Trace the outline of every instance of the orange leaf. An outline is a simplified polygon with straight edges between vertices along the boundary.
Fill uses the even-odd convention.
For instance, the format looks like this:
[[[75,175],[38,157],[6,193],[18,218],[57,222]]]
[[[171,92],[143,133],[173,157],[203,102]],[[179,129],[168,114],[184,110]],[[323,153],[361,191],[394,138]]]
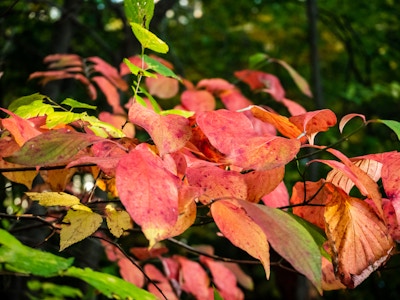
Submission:
[[[326,223],[326,232],[330,244],[330,248],[333,254],[333,260],[335,272],[340,279],[342,283],[348,287],[353,288],[357,286],[363,281],[374,271],[380,267],[388,258],[394,246],[394,244],[388,233],[385,225],[378,217],[372,208],[365,202],[359,199],[349,196],[342,190],[329,183],[326,183],[326,188],[333,195],[326,204],[324,215]]]
[[[302,133],[302,131],[286,117],[266,110],[258,106],[252,106],[250,110],[255,117],[263,121],[271,124],[284,136],[290,138],[298,138]]]
[[[247,201],[258,203],[264,195],[271,193],[282,181],[284,176],[285,170],[284,166],[283,166],[269,170],[263,171],[252,171],[248,173],[243,174],[243,176],[247,186]]]
[[[258,224],[255,223],[237,201],[220,200],[215,202],[211,206],[211,212],[215,222],[222,233],[229,241],[255,258],[260,260],[264,267],[267,279],[270,277],[270,263],[269,246],[266,235]]]
[[[308,181],[304,183],[302,182],[298,182],[293,186],[291,199],[290,200],[291,205],[298,205],[293,207],[293,213],[313,224],[325,230],[324,210],[324,206],[326,201],[329,196],[329,192],[328,194],[323,187],[324,185],[324,180],[322,179],[317,182],[312,182]]]

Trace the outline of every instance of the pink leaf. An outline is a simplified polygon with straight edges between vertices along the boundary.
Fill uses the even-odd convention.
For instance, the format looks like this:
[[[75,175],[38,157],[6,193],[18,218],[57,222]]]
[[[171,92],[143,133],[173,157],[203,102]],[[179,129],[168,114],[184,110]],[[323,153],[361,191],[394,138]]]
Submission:
[[[145,279],[143,274],[141,270],[131,262],[128,258],[125,256],[118,260],[118,265],[120,269],[120,273],[122,278],[127,281],[139,287],[143,287],[144,285]]]
[[[353,113],[355,114],[348,114],[346,115],[340,120],[339,127],[340,132],[342,133],[345,126],[350,120],[356,117],[360,117],[363,121],[364,124],[368,123],[366,121],[366,120],[365,116],[361,114],[357,114]]]
[[[117,166],[116,173],[116,185],[121,201],[132,218],[134,222],[141,226],[144,233],[152,246],[158,241],[168,237],[170,232],[174,227],[178,220],[179,190],[181,183],[180,179],[165,168],[164,163],[159,156],[152,152],[146,144],[140,144],[121,160]]]
[[[146,264],[144,267],[144,270],[146,274],[152,281],[156,283],[158,288],[162,291],[162,295],[160,292],[153,284],[149,283],[148,288],[149,292],[150,292],[158,297],[158,299],[164,299],[166,296],[166,299],[174,300],[178,300],[178,298],[173,289],[169,281],[168,280],[154,265],[150,264]]]
[[[87,60],[88,61],[93,63],[93,69],[97,72],[101,73],[104,76],[115,86],[122,91],[127,91],[129,87],[125,80],[119,75],[118,70],[100,58],[95,56],[93,57],[88,57]]]
[[[204,88],[208,91],[214,94],[218,95],[219,93],[234,89],[236,87],[232,84],[223,79],[218,78],[214,78],[212,79],[204,79],[198,82],[197,87],[198,88]]]
[[[109,80],[102,76],[94,76],[92,79],[98,86],[105,96],[109,105],[112,107],[114,115],[115,114],[123,114],[125,113],[123,109],[120,104],[120,97],[118,92],[115,86]]]
[[[287,189],[283,181],[281,181],[279,185],[271,192],[264,196],[262,198],[263,203],[268,206],[277,208],[287,206],[289,205],[289,194]]]
[[[176,96],[179,91],[179,83],[177,79],[166,77],[161,75],[157,75],[157,78],[155,78],[147,77],[145,81],[148,88],[148,92],[152,95],[158,97],[162,99],[168,99],[173,97]]]
[[[191,129],[189,125],[189,120],[179,115],[169,115],[163,116],[159,115],[152,110],[134,102],[129,110],[129,120],[133,123],[142,127],[147,131],[152,138],[162,156],[168,153],[174,152],[184,147],[186,143],[191,138]]]
[[[222,102],[227,109],[232,111],[236,111],[240,109],[242,109],[249,106],[253,104],[250,100],[245,97],[241,92],[235,89],[233,90],[229,90],[224,92],[219,95]]]
[[[185,90],[181,95],[181,102],[184,107],[188,110],[196,112],[207,111],[211,111],[215,109],[216,104],[215,99],[211,93],[207,91],[203,90]]]

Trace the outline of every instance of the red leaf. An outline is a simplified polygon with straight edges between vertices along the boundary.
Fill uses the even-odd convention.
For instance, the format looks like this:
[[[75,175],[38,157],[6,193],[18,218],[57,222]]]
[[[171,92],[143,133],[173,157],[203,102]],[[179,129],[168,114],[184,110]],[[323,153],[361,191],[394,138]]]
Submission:
[[[330,245],[331,250],[334,255],[333,261],[336,273],[339,277],[342,283],[348,287],[352,288],[356,287],[387,260],[394,246],[392,239],[388,236],[386,226],[367,203],[359,199],[348,196],[345,192],[329,183],[326,183],[326,188],[330,191],[332,196],[326,204],[324,215],[326,223],[326,231]]]
[[[342,133],[345,126],[350,120],[356,117],[360,117],[363,121],[364,124],[368,123],[366,121],[366,120],[365,116],[361,114],[347,114],[340,120],[339,127],[340,132]]]
[[[310,144],[313,144],[314,138],[317,133],[327,131],[331,127],[335,125],[337,121],[335,114],[331,110],[323,109],[324,110],[319,110],[305,113],[305,114],[290,117],[289,120],[299,128],[303,132],[306,134],[309,140]]]
[[[29,120],[24,119],[13,113],[4,108],[0,108],[1,110],[10,115],[10,118],[6,118],[1,120],[2,126],[10,132],[19,146],[21,146],[30,139],[42,134],[42,132],[35,128],[35,123]]]
[[[281,84],[279,79],[274,75],[259,71],[249,70],[241,70],[243,71],[238,71],[234,73],[237,78],[245,82],[254,90],[258,89],[265,88],[264,91],[270,94],[275,100],[280,101],[284,100],[285,92]]]
[[[116,170],[116,182],[117,188],[121,201],[132,218],[134,222],[141,226],[144,233],[152,246],[158,241],[168,237],[178,220],[179,208],[179,189],[181,182],[177,176],[166,169],[164,163],[161,158],[151,151],[146,144],[140,144],[134,149],[124,158],[120,160]]]
[[[189,120],[179,115],[169,115],[163,116],[159,115],[152,110],[145,107],[135,102],[132,105],[129,110],[129,120],[133,123],[142,127],[149,133],[157,147],[162,157],[164,154],[177,151],[184,147],[186,143],[191,138],[191,129],[189,125]]]
[[[93,67],[94,71],[101,73],[104,76],[115,86],[122,91],[127,91],[129,87],[125,80],[119,75],[118,70],[106,62],[102,59],[98,57],[94,56],[95,57],[89,57],[88,56],[87,61],[94,63]]]
[[[181,95],[181,102],[185,109],[196,112],[207,111],[211,111],[215,109],[216,104],[215,99],[212,94],[207,91],[203,90],[185,90]]]
[[[44,63],[50,63],[49,67],[54,68],[64,68],[68,66],[82,66],[82,59],[79,55],[73,54],[52,54],[47,56],[43,59]]]
[[[148,291],[158,297],[158,299],[164,299],[166,296],[166,299],[173,300],[178,300],[178,298],[173,289],[169,281],[168,280],[154,265],[150,264],[146,264],[144,267],[144,270],[146,274],[152,281],[156,283],[159,289],[161,289],[161,290],[163,294],[161,294],[159,290],[152,284],[150,283],[148,286]]]
[[[222,102],[227,109],[232,111],[236,111],[240,109],[242,109],[249,106],[253,104],[250,100],[245,97],[241,92],[235,89],[233,90],[229,90],[224,92],[219,95]]]
[[[285,98],[283,100],[282,98],[282,103],[286,106],[289,112],[292,116],[296,116],[299,115],[304,114],[307,112],[305,108],[296,102],[293,101]]]
[[[144,286],[145,280],[144,276],[141,270],[136,266],[126,257],[122,257],[122,258],[118,260],[118,265],[120,269],[120,273],[122,278],[127,281],[135,285],[135,286],[142,287]]]
[[[217,289],[224,300],[239,300],[244,299],[244,295],[242,291],[237,287],[237,281],[235,276],[230,269],[226,267],[223,263],[215,261],[205,256],[201,256],[200,261],[210,270],[212,277]]]
[[[124,114],[125,112],[121,106],[120,103],[120,97],[118,91],[115,86],[109,80],[102,76],[94,76],[92,79],[93,82],[95,82],[104,94],[106,98],[108,103],[112,108],[114,114]]]
[[[226,171],[220,168],[210,165],[188,167],[186,175],[190,185],[201,188],[202,194],[198,199],[205,205],[216,199],[236,198],[245,199],[247,198],[247,186],[243,177],[239,172],[233,171]]]
[[[198,82],[197,87],[198,88],[204,88],[208,91],[212,93],[217,95],[222,92],[235,89],[235,86],[232,84],[223,79],[218,78],[214,78],[212,79],[204,79]]]
[[[289,194],[284,182],[282,180],[279,185],[271,192],[264,196],[262,198],[263,203],[268,206],[277,208],[287,206],[289,205]]]
[[[157,75],[157,78],[155,78],[147,77],[145,81],[148,88],[148,92],[152,95],[158,97],[162,99],[168,99],[173,97],[176,96],[179,91],[179,84],[178,80],[173,78],[167,77],[161,75]]]

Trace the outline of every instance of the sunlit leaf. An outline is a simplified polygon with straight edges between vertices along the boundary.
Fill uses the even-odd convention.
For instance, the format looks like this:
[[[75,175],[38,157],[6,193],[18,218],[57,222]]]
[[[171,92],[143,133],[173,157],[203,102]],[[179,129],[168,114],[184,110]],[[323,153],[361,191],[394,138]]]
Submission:
[[[333,261],[336,273],[342,283],[351,288],[356,287],[387,260],[394,246],[394,243],[388,234],[386,226],[367,203],[359,199],[349,196],[340,189],[331,184],[327,183],[326,185],[333,195],[326,204],[324,216],[326,223],[326,231],[330,244],[331,251],[334,255]]]
[[[107,297],[110,298],[124,299],[143,300],[154,300],[158,299],[155,296],[148,292],[139,288],[132,284],[122,279],[112,275],[105,273],[97,272],[92,270],[88,268],[83,269],[74,267],[72,267],[62,273],[63,275],[80,279],[84,281],[95,288]]]
[[[60,103],[62,105],[66,105],[72,108],[73,109],[80,108],[85,109],[89,109],[94,110],[98,107],[95,106],[80,102],[71,98],[67,98]]]
[[[91,211],[83,210],[73,210],[71,208],[63,219],[63,224],[61,225],[60,238],[60,251],[86,238],[95,232],[100,226],[103,220],[100,215]]]
[[[50,253],[28,247],[24,245],[8,232],[0,228],[0,262],[4,265],[7,270],[16,272],[48,277],[57,275],[62,271],[70,267],[73,262],[73,258],[63,258]]]
[[[38,116],[46,115],[53,112],[54,110],[53,106],[44,102],[47,98],[47,96],[42,95],[38,93],[22,97],[15,100],[9,105],[8,109],[16,114],[22,118],[26,119]]]
[[[72,206],[78,204],[80,204],[80,199],[77,197],[73,195],[63,192],[27,192],[25,194],[32,200],[34,201],[38,201],[40,205],[45,206]]]
[[[46,124],[49,129],[51,129],[61,124],[68,124],[81,119],[82,115],[82,114],[72,112],[68,111],[53,111],[55,112],[48,113],[47,116],[46,120]]]
[[[146,48],[154,51],[160,53],[167,53],[169,49],[168,45],[154,34],[140,25],[141,24],[134,23],[130,23],[133,32],[136,37],[144,49],[145,48]]]
[[[118,238],[122,235],[124,231],[132,228],[132,221],[128,213],[124,210],[118,211],[110,205],[107,205],[105,210],[106,214],[106,219],[107,225],[110,231],[114,236]]]

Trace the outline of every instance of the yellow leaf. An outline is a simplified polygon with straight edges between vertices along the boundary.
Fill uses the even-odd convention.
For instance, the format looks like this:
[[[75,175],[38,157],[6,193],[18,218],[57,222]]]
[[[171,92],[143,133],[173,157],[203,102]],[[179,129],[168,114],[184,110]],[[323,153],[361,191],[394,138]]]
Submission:
[[[100,226],[102,222],[102,217],[98,214],[82,210],[75,211],[70,209],[63,220],[63,224],[61,225],[60,240],[60,251],[84,239],[94,233]]]
[[[80,204],[80,199],[75,196],[62,192],[44,192],[40,193],[34,192],[27,192],[26,194],[31,200],[35,201],[39,201],[39,204],[43,206],[71,206],[75,205]]]
[[[125,230],[132,228],[132,221],[129,215],[126,211],[119,211],[115,210],[115,208],[110,205],[106,205],[106,217],[107,225],[111,233],[117,238],[121,236]]]

